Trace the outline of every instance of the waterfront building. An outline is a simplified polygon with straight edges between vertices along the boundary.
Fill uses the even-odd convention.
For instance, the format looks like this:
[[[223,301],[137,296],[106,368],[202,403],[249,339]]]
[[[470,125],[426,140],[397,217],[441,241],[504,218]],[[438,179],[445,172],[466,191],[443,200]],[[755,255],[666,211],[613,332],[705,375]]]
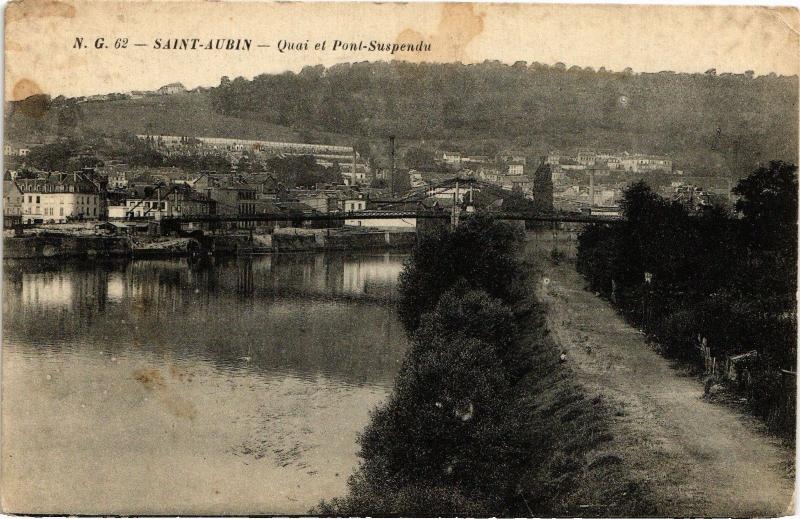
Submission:
[[[255,215],[257,211],[256,189],[252,186],[240,180],[225,182],[213,182],[206,188],[205,193],[207,197],[215,202],[214,210],[216,215],[240,218],[244,218],[250,216]],[[256,226],[255,221],[247,220],[241,220],[234,225],[240,228],[251,228]]]
[[[334,209],[336,207],[335,200],[323,193],[313,193],[299,198],[298,201],[304,203],[310,207],[315,211],[321,213],[328,213],[331,209],[331,201],[334,201],[333,205]]]
[[[210,216],[216,213],[216,202],[205,195],[197,192],[187,186],[178,184],[174,186],[162,195],[158,190],[143,198],[127,198],[121,217],[128,218],[153,218],[157,220],[166,217],[177,217]],[[115,218],[120,217],[120,206],[109,206],[109,218]]]
[[[63,223],[75,220],[95,220],[102,217],[102,210],[100,196],[98,188],[94,183],[83,175],[76,173],[66,174],[52,173],[45,178],[27,179],[18,179],[17,183],[23,195],[22,206],[22,223]]]
[[[158,219],[171,213],[171,201],[154,197],[144,199],[138,198],[130,198],[126,200],[124,215],[127,218],[153,218]],[[118,211],[114,211],[116,216]]]
[[[417,225],[417,218],[388,218],[386,219],[347,219],[344,223],[345,226],[361,227],[379,230],[390,230],[411,229],[415,229]]]
[[[109,220],[124,219],[128,217],[128,212],[127,199],[126,204],[120,205],[109,205],[107,209],[108,211],[108,216]]]

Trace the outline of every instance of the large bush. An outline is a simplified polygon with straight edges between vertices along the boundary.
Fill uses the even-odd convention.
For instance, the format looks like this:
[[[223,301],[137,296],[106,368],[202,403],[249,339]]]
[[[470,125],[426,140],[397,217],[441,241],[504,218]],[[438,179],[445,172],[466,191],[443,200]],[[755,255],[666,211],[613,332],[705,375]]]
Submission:
[[[376,515],[421,515],[485,514],[507,510],[515,495],[517,475],[525,466],[533,447],[526,434],[528,427],[525,414],[519,411],[516,397],[512,393],[514,376],[505,368],[498,354],[497,345],[460,333],[426,333],[418,336],[398,375],[394,391],[386,403],[374,411],[369,424],[359,437],[361,464],[356,474],[350,479],[348,497],[325,504],[323,510],[337,514]]]
[[[387,402],[373,412],[369,424],[359,436],[361,465],[348,481],[348,496],[323,503],[314,511],[321,514],[346,515],[477,515],[519,512],[517,483],[524,468],[529,464],[534,447],[530,435],[529,413],[523,412],[514,384],[530,366],[518,343],[518,327],[514,312],[502,300],[474,287],[496,278],[507,298],[513,289],[509,279],[493,276],[478,267],[471,278],[459,275],[470,270],[460,266],[442,278],[451,280],[449,286],[442,281],[422,293],[436,301],[423,304],[431,310],[414,318],[419,325],[409,332],[413,340]],[[427,237],[422,250],[434,250],[436,238],[444,242],[442,257],[451,258],[468,243],[481,243],[499,255],[512,254],[517,237],[504,226],[476,219],[454,231]],[[418,255],[406,268],[414,268],[414,278],[408,277],[400,292],[413,291],[420,281],[436,278],[428,269],[437,269],[435,256]],[[518,280],[521,272],[515,258],[509,257],[501,265],[506,276]],[[497,265],[473,253],[471,267]],[[418,292],[416,302],[423,305]]]
[[[431,312],[422,316],[419,326],[413,335],[413,345],[409,353],[410,358],[415,359],[432,349],[437,338],[445,338],[456,341],[468,338],[475,338],[483,341],[491,347],[507,369],[517,371],[525,368],[527,359],[521,358],[520,349],[516,342],[519,330],[513,311],[499,299],[493,298],[485,292],[470,289],[463,280],[442,295],[435,309]]]
[[[456,229],[440,228],[430,233],[421,235],[400,275],[398,313],[401,321],[409,332],[415,330],[419,324],[421,315],[431,311],[437,303],[441,294],[459,281],[466,283],[469,287],[482,290],[506,303],[514,301],[520,293],[522,271],[517,252],[522,240],[522,233],[502,222],[489,218],[475,216],[464,219]]]

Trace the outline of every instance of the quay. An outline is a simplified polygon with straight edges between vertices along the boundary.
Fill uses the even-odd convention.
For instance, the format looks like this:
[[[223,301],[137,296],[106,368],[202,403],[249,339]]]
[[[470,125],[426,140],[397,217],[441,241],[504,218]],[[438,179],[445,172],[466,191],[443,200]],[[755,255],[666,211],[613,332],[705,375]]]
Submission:
[[[408,250],[416,241],[416,232],[412,230],[307,229],[295,228],[285,228],[270,234],[243,232],[189,236],[108,235],[70,232],[45,231],[26,235],[5,235],[3,241],[3,259],[70,258],[153,257],[176,257],[196,255],[232,255],[265,254],[285,252],[315,252],[357,250]]]

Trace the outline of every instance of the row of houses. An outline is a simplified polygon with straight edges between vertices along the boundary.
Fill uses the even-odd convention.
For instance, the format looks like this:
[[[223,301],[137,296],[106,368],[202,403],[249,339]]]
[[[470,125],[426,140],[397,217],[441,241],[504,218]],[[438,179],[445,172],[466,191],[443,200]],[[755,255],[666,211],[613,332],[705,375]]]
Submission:
[[[212,173],[203,174],[189,182],[164,181],[162,177],[139,178],[132,181],[123,189],[109,187],[108,177],[88,172],[77,173],[43,173],[31,178],[16,177],[7,171],[4,176],[3,207],[5,223],[10,226],[16,224],[63,223],[75,221],[117,219],[159,219],[173,217],[227,216],[242,218],[259,214],[352,212],[366,209],[366,193],[339,185],[316,190],[286,189],[267,175],[223,175]]]
[[[260,214],[271,214],[283,212],[322,213],[354,210],[354,202],[363,198],[365,194],[343,186],[334,186],[318,189],[287,189],[268,174],[230,175],[204,173],[190,181],[157,182],[155,186],[134,180],[122,194],[125,198],[123,203],[109,206],[109,218],[151,218],[205,216],[230,216],[242,218]]]
[[[662,171],[671,172],[673,168],[673,161],[668,157],[664,156],[622,152],[587,150],[583,149],[572,153],[564,153],[557,151],[550,151],[543,159],[544,163],[555,167],[578,166],[582,169],[592,168],[609,170],[614,171],[618,170],[635,173],[639,173],[655,171]]]
[[[134,90],[129,92],[121,93],[98,94],[87,96],[82,96],[74,98],[75,103],[97,102],[104,101],[110,101],[126,99],[139,99],[147,97],[171,95],[188,92],[182,83],[171,83],[160,87],[156,90],[148,90],[144,91]]]
[[[165,155],[223,155],[235,164],[247,153],[262,159],[274,156],[296,156],[305,155],[312,156],[318,164],[327,167],[339,165],[347,185],[361,185],[370,181],[369,166],[352,146],[345,146],[309,143],[286,142],[216,137],[193,137],[169,135],[140,135],[136,137],[149,144]]]

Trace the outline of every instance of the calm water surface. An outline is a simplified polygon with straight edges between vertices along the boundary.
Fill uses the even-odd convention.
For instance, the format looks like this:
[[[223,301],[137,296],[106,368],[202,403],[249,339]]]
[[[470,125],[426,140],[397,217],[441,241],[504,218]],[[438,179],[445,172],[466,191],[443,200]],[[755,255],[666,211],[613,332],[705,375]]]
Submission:
[[[186,260],[153,260],[106,264],[52,263],[4,263],[3,312],[3,446],[2,481],[6,510],[39,513],[304,513],[321,499],[343,494],[347,477],[357,463],[355,436],[368,421],[368,414],[388,393],[406,348],[406,340],[391,303],[404,256],[393,254],[286,255],[214,261],[203,266],[190,266]]]

